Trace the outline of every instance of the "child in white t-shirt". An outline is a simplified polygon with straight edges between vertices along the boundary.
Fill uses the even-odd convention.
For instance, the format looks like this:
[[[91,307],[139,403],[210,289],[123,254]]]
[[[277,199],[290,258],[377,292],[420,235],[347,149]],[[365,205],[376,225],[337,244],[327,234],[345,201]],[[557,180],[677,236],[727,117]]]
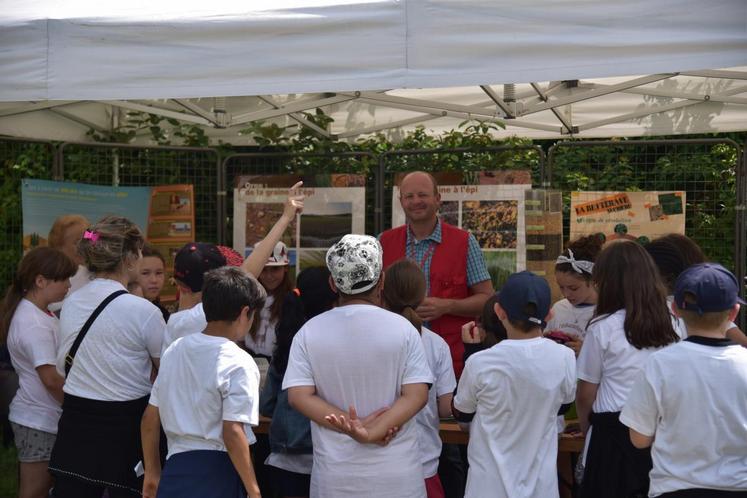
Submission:
[[[630,439],[637,448],[652,447],[653,468],[651,472],[649,496],[706,498],[747,496],[747,466],[745,462],[747,431],[747,350],[730,341],[726,334],[727,327],[739,311],[739,285],[736,278],[720,265],[704,263],[690,267],[681,274],[674,285],[674,310],[687,324],[688,336],[684,341],[652,354],[634,383],[619,419],[630,428]]]
[[[378,307],[385,279],[382,271],[382,249],[376,238],[360,235],[346,235],[328,251],[326,261],[331,273],[331,282],[340,294],[339,306],[308,321],[294,338],[283,385],[287,389],[291,406],[311,419],[314,457],[311,479],[311,498],[383,497],[392,498],[426,498],[418,440],[418,429],[413,417],[425,406],[433,376],[426,361],[420,336],[407,319]],[[379,444],[386,442],[394,427],[401,429],[386,447]],[[366,417],[359,421],[356,412]]]
[[[418,265],[411,260],[401,259],[390,266],[385,272],[386,282],[382,295],[383,306],[387,309],[403,316],[420,332],[426,358],[433,375],[433,382],[429,391],[428,403],[416,416],[419,432],[420,449],[428,498],[443,498],[445,493],[437,472],[442,448],[439,430],[440,418],[451,416],[451,406],[456,380],[448,345],[441,336],[422,326],[422,320],[415,311],[426,296],[426,283],[424,274]]]
[[[597,258],[593,270],[592,279],[597,288],[598,294],[595,316],[590,323],[578,360],[577,376],[579,380],[576,403],[581,429],[588,438],[585,466],[580,493],[581,498],[597,498],[601,496],[626,497],[648,492],[648,473],[651,467],[650,452],[634,448],[630,443],[626,427],[619,422],[619,413],[624,405],[634,380],[651,353],[680,339],[674,327],[676,321],[667,308],[665,289],[652,259],[639,243],[626,240],[616,240],[606,246]]]
[[[470,437],[468,448],[469,467],[465,498],[497,497],[551,498],[559,495],[556,463],[558,447],[556,417],[573,401],[575,392],[575,359],[572,350],[543,337],[542,328],[550,310],[550,288],[546,281],[530,272],[520,272],[510,276],[498,295],[494,310],[506,329],[509,337],[487,350],[473,354],[466,363],[453,403],[455,417],[463,428],[469,427]]]
[[[59,328],[59,321],[48,309],[49,305],[62,299],[70,287],[70,279],[76,272],[76,264],[59,250],[41,246],[28,252],[21,261],[0,307],[0,342],[7,345],[13,367],[18,375],[19,387],[10,405],[8,418],[12,426],[20,467],[19,497],[47,497],[53,481],[47,470],[48,462],[56,436],[58,422],[61,412],[64,379],[55,369]]]
[[[175,341],[165,354],[142,423],[142,432],[145,476],[142,495],[147,498],[193,497],[236,498],[244,488],[251,498],[259,497],[260,493],[249,453],[248,425],[258,425],[259,372],[252,358],[233,342],[242,338],[250,326],[255,313],[262,306],[265,294],[256,279],[235,268],[225,267],[206,273],[203,291],[203,307],[208,323],[202,334],[192,334]],[[159,455],[159,422],[163,425],[168,440],[169,456],[161,474]]]

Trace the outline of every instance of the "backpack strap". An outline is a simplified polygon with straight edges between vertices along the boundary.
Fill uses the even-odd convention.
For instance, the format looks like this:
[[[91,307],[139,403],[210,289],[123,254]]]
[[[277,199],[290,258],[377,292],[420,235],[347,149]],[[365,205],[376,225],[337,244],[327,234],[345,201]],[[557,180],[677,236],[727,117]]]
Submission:
[[[73,365],[74,358],[79,348],[89,329],[99,315],[110,302],[120,295],[129,293],[125,290],[119,290],[114,292],[105,298],[93,312],[81,329],[67,354],[65,358],[65,378],[69,373],[69,372]]]

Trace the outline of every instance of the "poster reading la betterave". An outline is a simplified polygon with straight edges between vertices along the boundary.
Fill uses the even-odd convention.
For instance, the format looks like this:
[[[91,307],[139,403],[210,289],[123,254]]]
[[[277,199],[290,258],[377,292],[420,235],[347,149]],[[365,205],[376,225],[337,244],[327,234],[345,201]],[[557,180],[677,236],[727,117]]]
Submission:
[[[525,214],[525,204],[526,192],[531,189],[531,177],[529,171],[515,170],[513,171],[485,171],[469,173],[454,172],[432,173],[438,182],[441,201],[439,217],[445,222],[471,232],[475,237],[482,250],[494,286],[499,287],[511,273],[526,269],[527,264]],[[399,184],[405,174],[400,174],[395,179],[392,196],[392,227],[403,225],[406,221],[404,212],[399,201]]]
[[[587,235],[599,233],[603,234],[607,240],[624,239],[637,240],[644,243],[670,233],[685,234],[685,191],[649,191],[645,192],[571,192],[570,235],[571,240]]]
[[[326,251],[347,233],[365,234],[365,179],[364,175],[332,174],[328,175],[284,175],[240,176],[236,178],[234,192],[234,216],[233,231],[234,249],[245,255],[250,254],[255,244],[262,240],[282,214],[289,187],[302,180],[304,184],[302,189],[305,196],[303,213],[288,228],[281,239],[288,247],[290,264],[298,271],[315,266],[325,266]]]

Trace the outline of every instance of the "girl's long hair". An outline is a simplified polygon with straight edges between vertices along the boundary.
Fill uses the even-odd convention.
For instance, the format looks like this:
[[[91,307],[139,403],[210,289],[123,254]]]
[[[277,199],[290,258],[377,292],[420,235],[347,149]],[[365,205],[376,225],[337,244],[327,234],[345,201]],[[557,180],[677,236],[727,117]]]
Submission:
[[[268,296],[272,296],[274,300],[270,307],[270,318],[271,322],[278,323],[284,311],[285,296],[294,289],[294,287],[288,268],[287,266],[284,277],[280,284],[272,291],[267,292]],[[257,333],[261,321],[259,313],[257,313],[249,332],[253,340],[256,340]]]
[[[23,257],[0,305],[0,343],[5,344],[13,316],[21,300],[27,293],[35,288],[36,277],[40,275],[47,279],[56,281],[69,279],[77,272],[77,265],[72,260],[59,250],[46,247],[38,247],[31,250]]]
[[[293,339],[298,331],[306,321],[332,308],[339,297],[329,285],[330,271],[325,267],[311,267],[300,272],[297,279],[298,290],[289,293],[285,296],[283,304],[283,312],[280,317],[278,323],[275,348],[272,360],[274,367],[283,375],[287,367],[288,359]]]
[[[598,297],[595,312],[590,324],[622,309],[626,312],[624,326],[625,335],[629,343],[638,349],[663,346],[680,340],[672,325],[672,316],[668,310],[666,298],[667,293],[656,266],[650,256],[642,246],[632,241],[623,240],[610,243],[597,257],[591,278],[597,287]]]
[[[426,283],[424,274],[418,265],[409,259],[401,259],[393,264],[386,270],[385,283],[382,295],[384,306],[389,310],[405,317],[420,333],[423,321],[415,311],[425,298],[426,290]]]

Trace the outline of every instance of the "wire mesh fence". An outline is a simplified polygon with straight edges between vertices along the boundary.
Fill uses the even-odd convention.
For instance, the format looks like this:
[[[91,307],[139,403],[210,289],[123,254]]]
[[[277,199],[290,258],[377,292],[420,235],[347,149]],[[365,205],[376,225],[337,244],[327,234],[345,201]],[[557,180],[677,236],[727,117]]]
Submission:
[[[0,164],[3,180],[0,184],[0,248],[0,289],[4,290],[12,279],[22,255],[23,238],[22,221],[21,182],[23,178],[53,179],[55,175],[55,149],[53,144],[49,142],[8,139],[0,139]]]
[[[209,242],[217,242],[219,238],[219,211],[217,197],[219,178],[219,158],[217,150],[204,148],[170,147],[145,147],[109,144],[86,144],[66,143],[59,147],[60,176],[66,181],[104,185],[121,186],[151,186],[177,184],[190,184],[194,185],[196,224],[195,231],[197,240]]]
[[[740,145],[730,140],[705,139],[701,140],[642,140],[567,142],[558,143],[549,149],[546,182],[552,188],[562,190],[564,197],[564,237],[568,240],[570,225],[570,192],[575,191],[685,191],[685,233],[697,242],[710,260],[716,261],[733,270],[737,267],[735,258],[744,258],[744,248],[736,247],[740,238],[737,226],[737,178],[741,174]]]

